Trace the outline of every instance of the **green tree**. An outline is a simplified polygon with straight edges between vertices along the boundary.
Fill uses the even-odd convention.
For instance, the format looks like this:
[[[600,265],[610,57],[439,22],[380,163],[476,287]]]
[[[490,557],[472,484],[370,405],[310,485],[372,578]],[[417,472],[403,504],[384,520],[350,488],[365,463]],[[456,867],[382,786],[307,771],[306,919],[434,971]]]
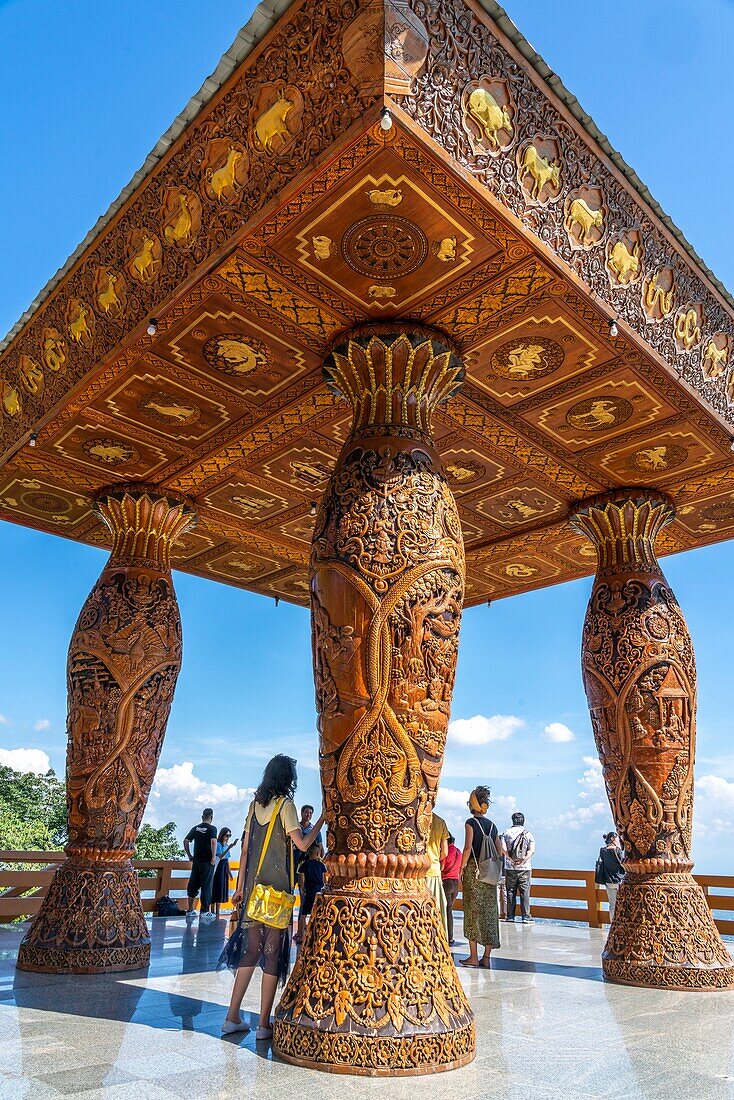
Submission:
[[[41,776],[30,773],[21,773],[5,766],[0,766],[0,849],[11,850],[57,850],[63,847],[67,840],[66,797],[65,787],[52,770]]]
[[[141,826],[137,841],[135,855],[136,859],[174,860],[184,858],[184,851],[180,846],[176,836],[176,826],[175,822],[170,822],[158,829],[146,823]]]

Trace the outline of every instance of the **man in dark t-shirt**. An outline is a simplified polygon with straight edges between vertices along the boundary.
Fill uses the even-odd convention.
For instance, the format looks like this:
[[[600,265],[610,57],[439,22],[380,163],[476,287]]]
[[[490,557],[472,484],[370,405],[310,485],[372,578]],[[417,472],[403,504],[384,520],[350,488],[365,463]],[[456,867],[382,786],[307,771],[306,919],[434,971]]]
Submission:
[[[212,888],[215,866],[217,831],[213,824],[213,810],[208,808],[203,811],[201,823],[190,830],[184,840],[184,848],[187,856],[193,864],[187,888],[188,902],[187,920],[194,917],[194,900],[201,889],[201,915],[200,920],[204,923],[210,923],[217,918],[209,910],[211,902]],[[189,846],[193,841],[193,856]]]

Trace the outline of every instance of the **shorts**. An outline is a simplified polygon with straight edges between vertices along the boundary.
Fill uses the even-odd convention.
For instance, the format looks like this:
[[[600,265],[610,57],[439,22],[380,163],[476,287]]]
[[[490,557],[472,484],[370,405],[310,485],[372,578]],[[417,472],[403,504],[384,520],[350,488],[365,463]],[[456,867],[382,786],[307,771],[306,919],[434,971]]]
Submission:
[[[215,870],[210,861],[202,860],[194,860],[192,864],[190,876],[187,887],[187,895],[191,898],[195,898],[200,890],[202,891],[202,901],[207,900],[207,905],[211,895],[211,889]],[[206,899],[204,895],[209,895]]]
[[[305,893],[303,897],[299,912],[299,916],[308,916],[311,914],[317,894],[315,893]]]

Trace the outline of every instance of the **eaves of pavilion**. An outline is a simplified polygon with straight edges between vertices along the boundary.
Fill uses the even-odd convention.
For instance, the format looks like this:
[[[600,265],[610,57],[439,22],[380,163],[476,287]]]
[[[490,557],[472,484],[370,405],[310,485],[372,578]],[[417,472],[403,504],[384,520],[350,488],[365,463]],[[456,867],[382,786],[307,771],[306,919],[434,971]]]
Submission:
[[[128,480],[157,483],[194,497],[201,519],[173,551],[178,569],[304,604],[313,512],[349,426],[350,412],[322,383],[322,354],[336,335],[362,321],[408,318],[433,325],[452,337],[466,361],[466,383],[436,415],[436,439],[458,500],[467,552],[467,602],[472,604],[584,575],[593,569],[594,551],[566,522],[573,502],[619,485],[658,486],[672,497],[678,513],[657,541],[664,554],[731,537],[734,517],[730,364],[734,342],[733,301],[572,97],[493,1],[261,4],[213,74],[159,143],[130,184],[5,340],[2,352],[0,517],[87,543],[109,546],[109,534],[90,509],[91,496],[104,484]],[[384,106],[391,110],[391,130],[379,126]]]

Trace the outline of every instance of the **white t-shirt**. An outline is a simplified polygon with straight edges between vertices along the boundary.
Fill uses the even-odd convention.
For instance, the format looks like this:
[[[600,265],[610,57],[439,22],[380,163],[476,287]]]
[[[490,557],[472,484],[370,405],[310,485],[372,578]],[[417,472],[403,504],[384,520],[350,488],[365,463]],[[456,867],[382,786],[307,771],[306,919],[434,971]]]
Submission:
[[[531,860],[535,850],[535,842],[531,833],[523,826],[512,826],[504,833],[502,838],[508,852],[512,843],[521,833],[525,832],[529,840],[530,844],[526,858],[520,863],[514,863],[509,855],[505,855],[505,870],[515,870],[520,871],[531,870]]]

